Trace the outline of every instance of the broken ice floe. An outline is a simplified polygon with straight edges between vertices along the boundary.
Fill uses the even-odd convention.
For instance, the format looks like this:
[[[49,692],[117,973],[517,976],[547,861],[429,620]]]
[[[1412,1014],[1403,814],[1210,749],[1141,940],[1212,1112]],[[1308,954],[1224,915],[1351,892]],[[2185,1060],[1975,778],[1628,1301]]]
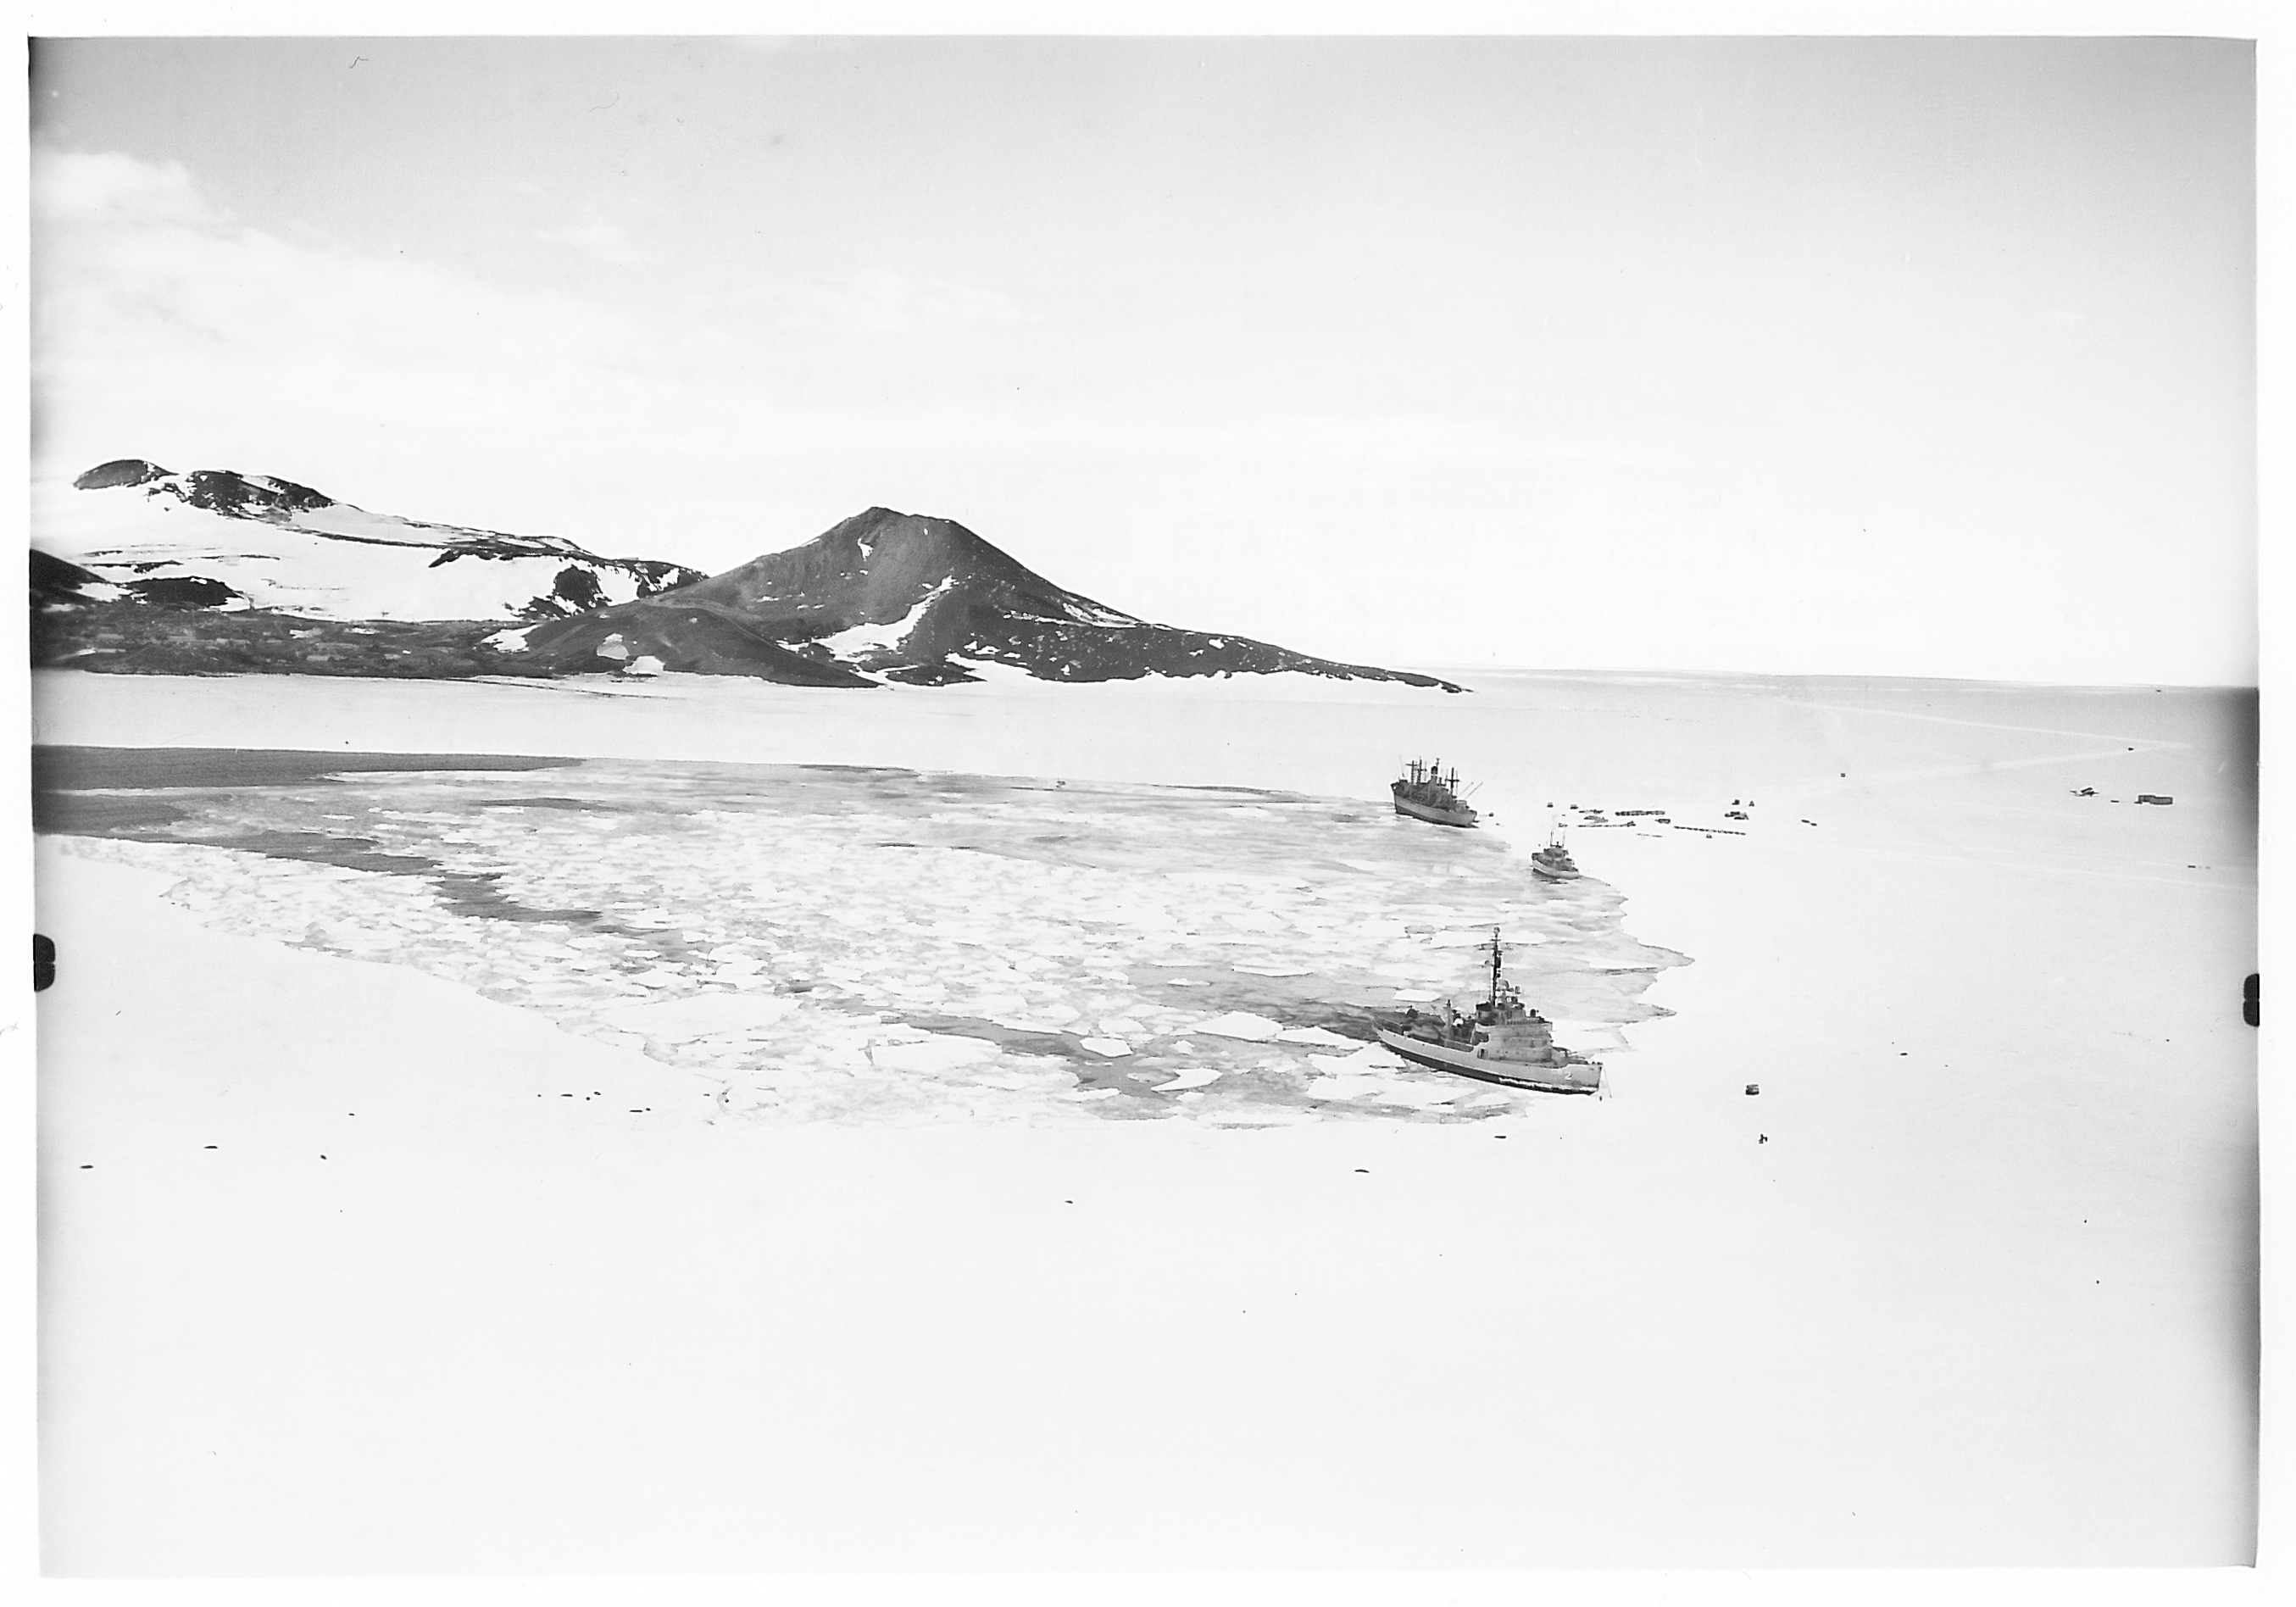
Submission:
[[[1232,1012],[1223,1015],[1194,1023],[1191,1029],[1209,1035],[1254,1042],[1266,1042],[1276,1038],[1283,1030],[1283,1022],[1246,1012]]]
[[[1221,1074],[1218,1070],[1199,1069],[1182,1071],[1168,1080],[1155,1084],[1157,1093],[1166,1093],[1201,1088],[1217,1080]]]
[[[1641,998],[1657,968],[1680,962],[1624,932],[1616,894],[1588,878],[1559,893],[1496,843],[1419,830],[1352,800],[848,769],[592,761],[552,770],[546,808],[485,772],[363,773],[330,783],[170,794],[183,818],[81,850],[157,865],[177,878],[172,897],[211,926],[352,957],[410,964],[705,1078],[728,1116],[777,1119],[1013,1119],[1174,1117],[1244,1126],[1347,1114],[1440,1120],[1495,1109],[1485,1086],[1371,1059],[1367,1010],[1480,992],[1477,941],[1496,924],[1511,944],[1510,972],[1572,1045],[1617,1052],[1620,1026],[1659,1013]]]

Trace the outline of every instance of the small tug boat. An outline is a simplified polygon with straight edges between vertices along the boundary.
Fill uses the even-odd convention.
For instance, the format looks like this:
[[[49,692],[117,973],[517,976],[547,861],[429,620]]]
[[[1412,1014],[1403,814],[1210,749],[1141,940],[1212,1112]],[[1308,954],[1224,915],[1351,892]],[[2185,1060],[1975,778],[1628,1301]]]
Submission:
[[[1548,880],[1577,879],[1581,873],[1563,845],[1559,824],[1551,824],[1548,843],[1529,857],[1534,873]]]
[[[1438,824],[1471,828],[1477,823],[1477,813],[1457,795],[1458,776],[1456,768],[1446,777],[1439,759],[1425,765],[1414,758],[1407,764],[1404,776],[1390,783],[1395,807],[1398,813]]]
[[[1496,928],[1490,940],[1480,947],[1490,952],[1490,987],[1487,997],[1477,1004],[1472,1015],[1463,1015],[1447,1004],[1439,1012],[1408,1011],[1374,1016],[1380,1044],[1416,1064],[1511,1087],[1553,1093],[1600,1093],[1603,1067],[1553,1043],[1551,1022],[1523,1003],[1516,988],[1502,977],[1503,946]]]

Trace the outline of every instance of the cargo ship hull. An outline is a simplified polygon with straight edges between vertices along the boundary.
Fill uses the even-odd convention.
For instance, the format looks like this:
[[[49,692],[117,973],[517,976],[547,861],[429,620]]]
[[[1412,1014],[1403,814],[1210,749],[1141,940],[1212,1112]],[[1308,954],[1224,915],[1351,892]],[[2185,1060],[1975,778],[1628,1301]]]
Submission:
[[[1394,806],[1398,813],[1436,824],[1464,828],[1474,826],[1478,818],[1476,811],[1463,803],[1456,803],[1448,807],[1408,796],[1402,783],[1395,783]]]

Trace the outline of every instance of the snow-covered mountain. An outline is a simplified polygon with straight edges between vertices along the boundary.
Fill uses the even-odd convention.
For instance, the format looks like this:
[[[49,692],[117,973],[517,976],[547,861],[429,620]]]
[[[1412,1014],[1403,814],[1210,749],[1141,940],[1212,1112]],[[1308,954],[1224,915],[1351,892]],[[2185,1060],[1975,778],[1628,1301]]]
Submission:
[[[868,685],[876,677],[932,685],[978,679],[981,666],[1002,665],[1046,680],[1077,681],[1289,672],[1448,687],[1433,677],[1323,660],[1241,636],[1200,632],[1147,622],[1056,586],[960,524],[875,506],[841,522],[809,543],[676,588],[512,634],[500,645],[556,673],[642,663],[673,670],[749,674],[821,684]]]
[[[70,485],[36,486],[31,577],[35,662],[132,673],[255,672],[433,676],[678,672],[743,676],[796,685],[865,687],[892,680],[928,685],[976,680],[990,667],[1058,682],[1294,672],[1459,689],[1429,676],[1323,660],[1248,638],[1149,623],[1055,585],[959,523],[873,506],[804,544],[712,577],[663,560],[602,558],[562,538],[527,537],[370,512],[290,480],[225,470],[176,473],[141,459],[121,459],[93,468]]]
[[[291,481],[221,469],[176,473],[140,458],[102,463],[70,484],[35,488],[35,547],[89,578],[70,582],[70,600],[139,601],[178,608],[259,609],[326,620],[542,620],[638,598],[701,578],[700,571],[661,560],[603,558],[563,538],[512,535],[371,512]]]

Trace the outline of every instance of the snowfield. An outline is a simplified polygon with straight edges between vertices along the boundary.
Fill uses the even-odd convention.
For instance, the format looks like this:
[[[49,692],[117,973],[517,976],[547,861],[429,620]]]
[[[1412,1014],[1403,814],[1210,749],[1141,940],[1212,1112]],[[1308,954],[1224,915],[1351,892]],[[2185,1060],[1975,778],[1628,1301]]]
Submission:
[[[36,675],[44,742],[578,756],[612,762],[519,773],[367,775],[250,796],[186,788],[185,817],[373,842],[434,863],[390,875],[192,844],[42,838],[38,914],[62,961],[39,1005],[48,1566],[67,1572],[2226,1566],[2253,1556],[2258,1406],[2257,1052],[2239,981],[2257,967],[2253,694],[1842,681],[1454,674],[1472,695],[1298,678],[815,692],[675,676],[537,686]],[[1488,919],[1522,931],[1525,987],[1610,1073],[1607,1100],[1462,1092],[1341,1042],[1349,1007],[1460,988]],[[1386,808],[1385,782],[1412,756],[1480,781],[1481,832],[1414,829]],[[1584,826],[1570,840],[1588,885],[1544,890],[1519,873],[1552,805]],[[2191,1600],[2205,1578],[2142,1575]]]
[[[79,491],[66,480],[35,484],[32,526],[40,549],[118,582],[196,576],[217,579],[240,592],[251,606],[333,620],[517,619],[537,598],[549,598],[570,565],[594,578],[601,603],[629,602],[647,590],[638,572],[559,538],[501,536],[373,513],[343,504],[295,511],[286,522],[226,516],[138,485]]]

